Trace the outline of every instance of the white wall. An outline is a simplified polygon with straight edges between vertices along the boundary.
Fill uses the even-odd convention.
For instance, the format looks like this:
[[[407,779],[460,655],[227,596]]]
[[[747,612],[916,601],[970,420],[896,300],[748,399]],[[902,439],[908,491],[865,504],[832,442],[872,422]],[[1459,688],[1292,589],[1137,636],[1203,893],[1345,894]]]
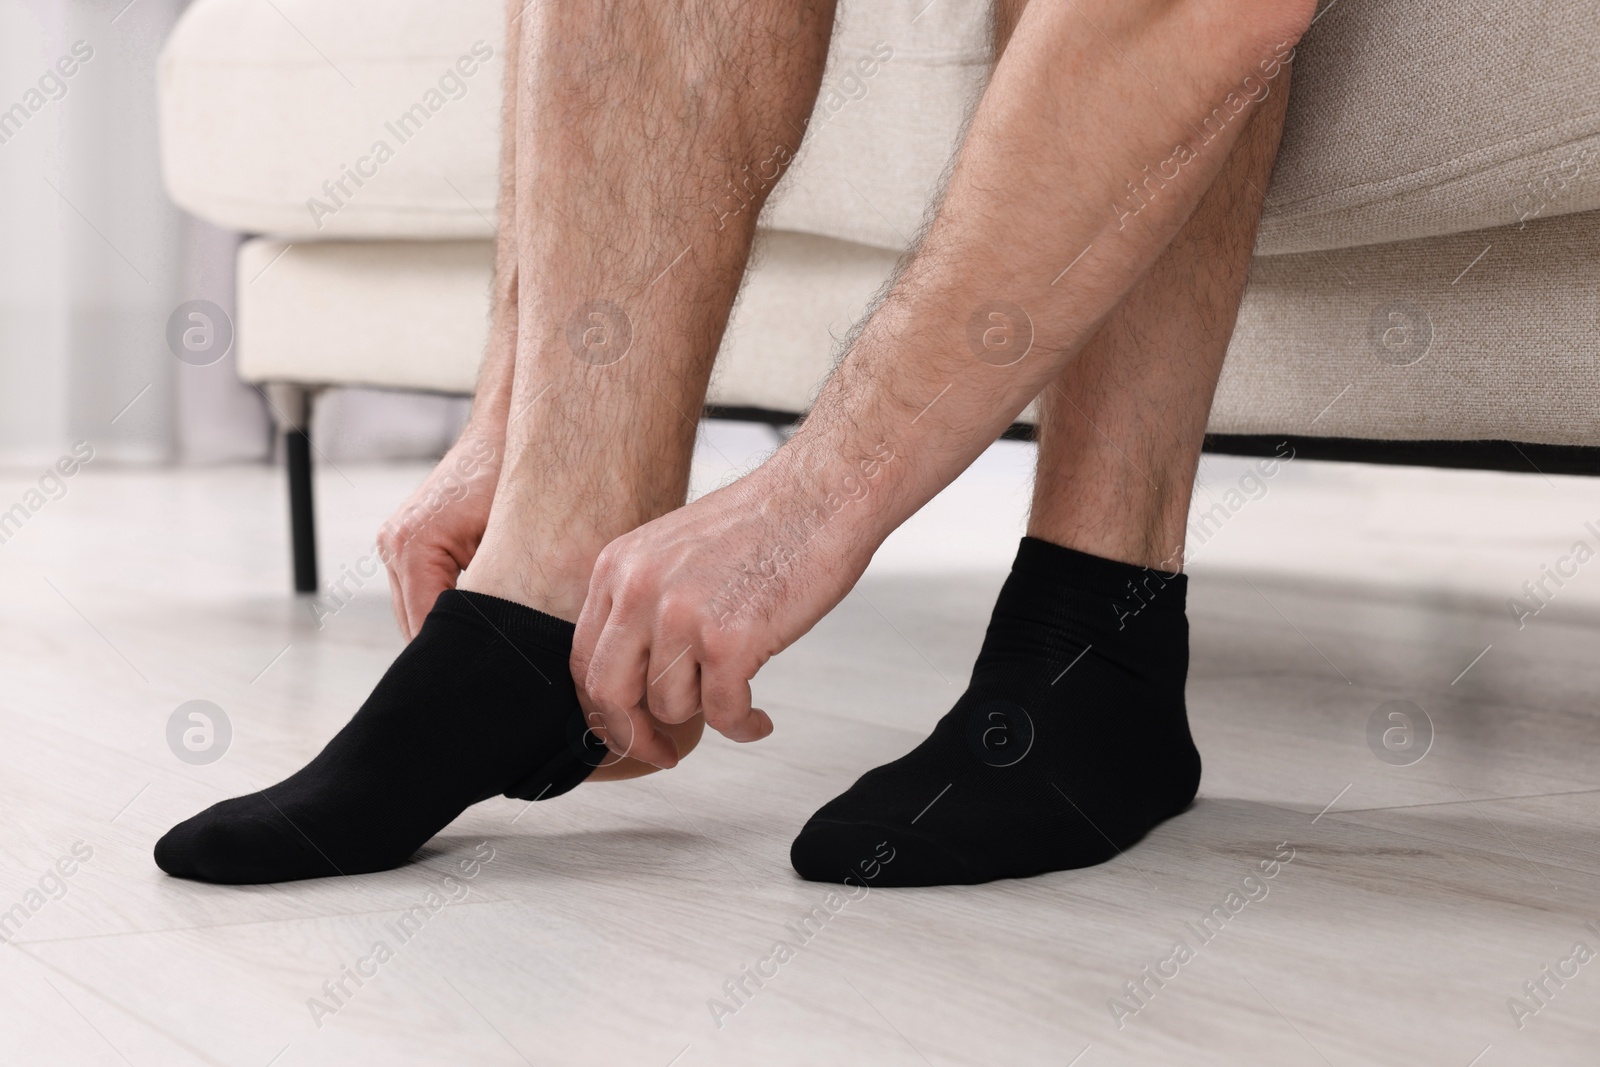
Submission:
[[[173,363],[164,343],[166,317],[176,302],[184,237],[182,220],[161,194],[154,139],[153,66],[156,50],[179,5],[178,0],[142,0],[120,15],[113,5],[86,2],[0,6],[0,109],[22,106],[0,149],[0,367],[0,458],[14,462],[42,462],[60,453],[71,440],[87,438],[108,461],[166,460],[175,453]],[[40,81],[81,41],[77,71],[59,84]]]
[[[75,440],[88,439],[102,461],[127,463],[261,461],[271,454],[271,423],[260,395],[237,380],[232,354],[207,368],[180,363],[166,348],[166,321],[179,303],[207,299],[233,314],[233,255],[239,238],[184,215],[168,201],[159,173],[154,68],[161,45],[187,0],[0,0],[0,111],[30,103],[28,92],[79,40],[93,50],[54,100],[44,91],[30,101],[41,104],[0,142],[0,466],[30,467],[51,462]],[[435,455],[448,445],[465,412],[462,401],[354,391],[327,394],[314,422],[320,450],[334,459],[379,459]]]

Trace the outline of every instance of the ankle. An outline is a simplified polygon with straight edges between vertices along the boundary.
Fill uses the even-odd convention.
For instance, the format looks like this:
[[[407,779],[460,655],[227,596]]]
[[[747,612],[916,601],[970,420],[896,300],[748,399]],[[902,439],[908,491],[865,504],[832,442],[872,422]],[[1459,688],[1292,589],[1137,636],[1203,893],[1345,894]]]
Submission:
[[[458,588],[471,592],[479,592],[515,602],[575,624],[579,617],[599,550],[530,551],[507,545],[491,526],[478,550],[457,583]]]
[[[1125,526],[1062,524],[1032,521],[1027,528],[1027,536],[1108,560],[1163,572],[1182,572],[1185,556],[1184,530],[1180,524],[1175,532],[1169,523],[1132,524]]]

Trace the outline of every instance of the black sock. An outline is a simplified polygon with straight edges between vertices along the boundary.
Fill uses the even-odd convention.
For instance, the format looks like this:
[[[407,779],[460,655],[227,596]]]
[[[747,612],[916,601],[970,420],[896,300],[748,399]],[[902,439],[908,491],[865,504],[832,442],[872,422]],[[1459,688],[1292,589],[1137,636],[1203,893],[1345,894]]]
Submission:
[[[403,865],[423,844],[469,806],[501,793],[527,800],[552,798],[580,784],[605,755],[604,746],[585,726],[568,665],[574,625],[525,606],[483,594],[452,590],[442,593],[418,634],[390,667],[356,715],[304,769],[264,791],[218,803],[170,830],[155,846],[155,861],[168,874],[210,882],[247,884],[380,871]]]
[[[1184,699],[1187,659],[1186,578],[1096,557],[1025,537],[996,605],[969,688],[923,743],[901,759],[870,771],[811,818],[792,845],[791,860],[801,876],[816,881],[870,880],[874,886],[966,884],[1088,866],[1105,861],[1190,804],[1199,785],[1201,763],[1188,729]]]

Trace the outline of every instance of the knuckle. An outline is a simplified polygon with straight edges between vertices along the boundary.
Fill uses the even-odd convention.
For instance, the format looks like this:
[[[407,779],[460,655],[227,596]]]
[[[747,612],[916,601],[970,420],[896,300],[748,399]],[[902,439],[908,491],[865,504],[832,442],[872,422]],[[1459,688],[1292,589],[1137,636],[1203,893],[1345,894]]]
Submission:
[[[386,524],[377,531],[375,541],[380,557],[387,563],[395,557],[400,547],[398,535],[391,525]]]
[[[652,716],[661,722],[669,724],[677,724],[686,720],[690,714],[679,704],[674,702],[666,702],[659,705],[653,703],[651,710]]]
[[[699,642],[703,657],[710,661],[720,663],[728,659],[736,651],[737,645],[735,636],[713,624],[702,627]]]
[[[696,626],[697,609],[693,601],[683,593],[669,592],[662,595],[658,603],[657,618],[661,623],[674,630],[685,630]]]
[[[619,565],[621,561],[622,552],[619,539],[611,542],[599,552],[596,558],[593,572],[595,576],[615,577]]]
[[[606,711],[612,711],[621,707],[616,686],[608,681],[591,679],[585,684],[585,690],[592,701]]]
[[[581,640],[581,633],[579,639],[575,641],[569,662],[569,672],[580,690],[588,691],[588,681],[593,661],[592,654],[592,647]]]
[[[704,709],[705,723],[719,732],[726,734],[737,724],[737,716],[726,706],[717,707],[709,706]]]

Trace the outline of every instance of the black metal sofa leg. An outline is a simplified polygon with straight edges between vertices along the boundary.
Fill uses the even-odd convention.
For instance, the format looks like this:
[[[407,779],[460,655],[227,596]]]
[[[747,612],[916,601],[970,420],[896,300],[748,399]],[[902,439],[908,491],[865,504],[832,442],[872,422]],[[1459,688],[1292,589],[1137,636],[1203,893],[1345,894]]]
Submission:
[[[290,528],[294,588],[297,593],[312,593],[318,589],[318,577],[311,449],[309,434],[312,392],[304,386],[274,383],[265,386],[279,431],[282,435],[287,473]]]

